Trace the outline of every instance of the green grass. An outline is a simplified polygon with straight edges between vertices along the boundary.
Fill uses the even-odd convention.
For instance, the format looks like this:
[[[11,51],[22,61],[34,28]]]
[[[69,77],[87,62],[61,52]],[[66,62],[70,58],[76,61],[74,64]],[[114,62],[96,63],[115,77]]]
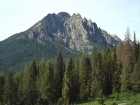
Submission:
[[[110,96],[105,97],[105,105],[117,105],[123,103],[125,103],[125,105],[140,105],[140,93],[124,92],[126,93],[121,93],[109,95]],[[78,105],[99,105],[98,100],[99,99],[93,99],[95,100],[88,101],[84,101],[77,104]]]

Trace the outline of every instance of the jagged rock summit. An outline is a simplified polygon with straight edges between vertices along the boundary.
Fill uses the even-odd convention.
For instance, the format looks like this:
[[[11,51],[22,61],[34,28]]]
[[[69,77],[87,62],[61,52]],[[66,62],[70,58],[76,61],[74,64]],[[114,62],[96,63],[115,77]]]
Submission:
[[[71,17],[69,13],[63,12],[61,12],[57,14],[53,13],[54,14],[49,14],[40,21],[38,22],[32,27],[26,31],[26,34],[19,38],[24,38],[39,41],[37,42],[43,43],[46,41],[55,41],[59,39],[59,40],[63,41],[65,45],[70,48],[79,51],[90,51],[93,47],[94,46],[100,46],[104,44],[109,44],[113,46],[113,45],[117,44],[119,40],[121,39],[116,36],[113,36],[107,33],[105,30],[98,28],[97,24],[90,19],[88,21],[86,18],[82,18],[80,14],[73,14]]]
[[[57,14],[53,13],[54,14],[49,14],[39,21],[34,25],[28,29],[26,31],[15,34],[5,40],[0,42],[0,70],[8,70],[9,66],[15,70],[19,70],[24,68],[27,62],[28,62],[32,59],[35,59],[36,61],[40,61],[42,57],[46,58],[47,60],[51,60],[53,61],[57,56],[58,50],[61,49],[64,58],[74,57],[78,57],[84,52],[90,53],[95,46],[100,49],[102,49],[107,46],[109,45],[111,47],[115,44],[117,44],[120,39],[115,35],[108,34],[107,31],[104,30],[98,27],[97,24],[90,19],[82,18],[83,17],[79,14],[75,14],[71,15],[65,12],[61,12]]]

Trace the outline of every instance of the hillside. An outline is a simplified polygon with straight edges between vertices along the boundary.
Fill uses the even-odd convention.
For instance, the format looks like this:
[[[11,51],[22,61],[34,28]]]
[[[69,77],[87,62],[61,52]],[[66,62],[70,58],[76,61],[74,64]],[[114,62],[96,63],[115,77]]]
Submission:
[[[105,105],[139,105],[140,103],[140,99],[139,101],[140,97],[140,94],[138,93],[124,92],[126,93],[119,93],[110,95],[106,97],[105,98]],[[85,101],[78,104],[76,105],[99,105],[98,100],[97,98],[91,101],[89,100],[90,101]]]

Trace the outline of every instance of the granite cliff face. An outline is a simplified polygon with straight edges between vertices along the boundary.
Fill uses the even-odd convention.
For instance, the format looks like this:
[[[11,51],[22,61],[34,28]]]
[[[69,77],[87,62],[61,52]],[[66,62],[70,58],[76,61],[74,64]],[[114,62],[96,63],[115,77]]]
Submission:
[[[115,34],[114,36],[107,33],[105,30],[98,28],[97,24],[91,20],[87,20],[86,18],[82,18],[80,14],[73,14],[71,17],[68,13],[64,12],[61,12],[57,14],[49,14],[40,21],[37,23],[32,27],[26,31],[26,34],[19,38],[24,38],[39,41],[37,42],[43,43],[46,41],[55,41],[60,40],[68,47],[74,50],[81,51],[90,51],[93,47],[94,46],[100,46],[104,44],[110,44],[112,47],[115,43],[116,45],[120,40]]]

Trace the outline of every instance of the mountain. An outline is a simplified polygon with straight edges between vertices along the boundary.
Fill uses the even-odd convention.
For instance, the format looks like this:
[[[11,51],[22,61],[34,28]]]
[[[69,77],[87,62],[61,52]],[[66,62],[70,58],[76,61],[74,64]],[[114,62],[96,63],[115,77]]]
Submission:
[[[108,32],[100,28],[98,28],[97,24],[91,20],[87,20],[86,18],[82,18],[80,14],[75,14],[71,15],[65,12],[61,12],[57,14],[53,13],[54,14],[49,14],[46,16],[41,20],[24,32],[18,33],[12,36],[1,42],[0,43],[0,70],[4,69],[4,70],[9,68],[10,67],[17,69],[25,67],[27,62],[28,62],[32,59],[34,59],[38,61],[43,57],[48,58],[46,59],[51,59],[55,58],[59,49],[61,49],[65,58],[72,56],[77,56],[81,54],[81,52],[86,52],[90,53],[95,46],[100,49],[106,47],[104,46],[110,45],[111,47],[118,43],[118,41],[122,41],[116,35],[112,35],[107,33]]]

